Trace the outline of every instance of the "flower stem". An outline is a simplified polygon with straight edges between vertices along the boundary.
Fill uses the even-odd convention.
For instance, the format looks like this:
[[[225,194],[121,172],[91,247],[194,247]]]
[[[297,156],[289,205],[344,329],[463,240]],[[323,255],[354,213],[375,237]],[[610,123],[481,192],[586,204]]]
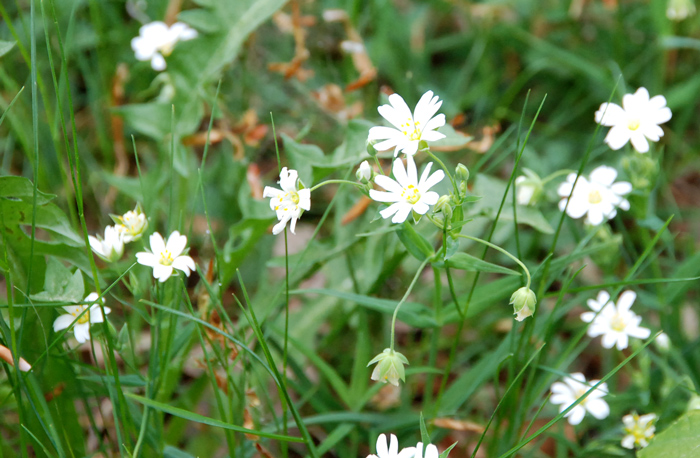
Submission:
[[[376,164],[378,168],[378,172],[382,175],[384,175],[384,172],[380,162],[376,154],[373,157]]]
[[[516,257],[511,254],[507,251],[500,247],[492,243],[479,238],[467,235],[461,234],[457,234],[458,237],[464,238],[478,242],[488,246],[504,254],[509,257],[513,260],[522,268],[525,273],[527,278],[527,282],[526,287],[529,288],[531,283],[531,277],[529,271],[525,265]]]
[[[456,185],[456,183],[452,175],[442,160],[441,160],[431,152],[429,148],[424,150],[432,159],[436,161],[445,172],[450,180],[452,184],[456,194],[459,194],[459,190]]]
[[[576,173],[576,171],[568,169],[564,169],[553,173],[542,179],[542,184],[545,184],[554,179],[558,177],[563,175],[567,175],[571,173]]]
[[[365,187],[363,185],[356,182],[351,181],[347,180],[340,180],[336,179],[334,180],[330,180],[324,181],[310,188],[310,192],[312,192],[321,187],[328,184],[348,184],[353,185],[359,188]]]
[[[423,270],[428,263],[430,259],[425,259],[418,269],[412,281],[404,295],[401,300],[397,305],[394,311],[392,319],[391,332],[391,337],[390,348],[393,352],[394,349],[395,335],[395,325],[398,312],[400,308],[405,301],[412,290],[418,279]]]

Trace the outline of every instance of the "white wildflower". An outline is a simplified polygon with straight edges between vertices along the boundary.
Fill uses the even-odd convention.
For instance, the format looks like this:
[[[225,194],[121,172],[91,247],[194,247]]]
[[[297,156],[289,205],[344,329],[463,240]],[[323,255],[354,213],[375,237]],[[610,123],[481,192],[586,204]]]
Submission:
[[[423,442],[418,442],[416,449],[415,458],[439,458],[439,452],[437,448],[434,444],[428,444],[425,448],[425,454],[423,454]]]
[[[122,257],[124,249],[124,240],[122,232],[115,226],[106,226],[104,234],[104,239],[99,236],[95,237],[89,235],[88,238],[92,251],[102,259],[108,262],[112,262],[116,261]]]
[[[587,214],[586,223],[593,225],[599,225],[606,220],[614,217],[617,213],[617,208],[627,211],[630,207],[629,202],[623,197],[632,191],[632,185],[628,182],[614,182],[617,176],[617,171],[613,168],[601,165],[590,173],[590,180],[580,175],[572,194],[572,190],[576,177],[575,173],[569,174],[566,181],[559,186],[558,193],[563,199],[559,203],[560,210],[564,212],[565,206],[568,216],[577,219]],[[567,200],[571,201],[566,208]]]
[[[148,228],[148,220],[139,203],[134,210],[130,210],[120,216],[116,215],[112,215],[112,219],[117,223],[117,227],[123,234],[124,243],[129,243],[140,239]]]
[[[605,291],[601,291],[596,300],[591,299],[586,302],[592,310],[581,315],[581,319],[590,324],[587,331],[588,335],[593,338],[602,335],[602,347],[611,349],[615,344],[619,351],[628,347],[629,337],[644,339],[649,337],[651,333],[649,329],[639,326],[642,318],[634,313],[630,309],[636,298],[636,294],[632,291],[626,291],[621,294],[615,306],[610,300],[610,295]]]
[[[429,210],[429,206],[435,204],[439,198],[438,192],[428,190],[441,181],[445,175],[443,171],[439,170],[430,175],[432,163],[428,164],[424,169],[419,182],[417,175],[416,165],[412,156],[407,156],[407,170],[401,159],[395,159],[392,170],[395,180],[383,175],[377,175],[373,181],[388,192],[374,190],[370,190],[370,197],[375,201],[393,204],[380,212],[381,216],[386,219],[393,215],[392,223],[401,223],[405,221],[412,210],[422,216]]]
[[[376,444],[376,455],[371,454],[366,458],[413,458],[416,451],[416,447],[409,447],[402,449],[399,453],[398,446],[398,441],[395,435],[391,434],[391,439],[389,444],[387,444],[387,439],[385,434],[381,434],[378,438]]]
[[[573,373],[564,378],[564,382],[555,382],[551,387],[552,394],[550,401],[554,404],[560,405],[559,411],[562,412],[584,395],[588,390],[600,381],[594,379],[587,383],[585,376],[581,373]],[[583,419],[587,411],[599,420],[607,417],[610,412],[608,404],[601,398],[608,393],[607,383],[603,383],[593,391],[580,403],[565,415],[571,425],[578,425]]]
[[[647,139],[656,142],[665,134],[659,125],[670,120],[672,116],[671,110],[666,105],[666,100],[663,96],[658,95],[650,99],[647,89],[641,87],[633,94],[626,94],[623,98],[622,107],[613,103],[603,103],[595,114],[595,121],[604,126],[612,126],[604,141],[614,150],[621,149],[629,140],[638,152],[645,153],[650,149]]]
[[[74,325],[72,330],[76,339],[80,344],[90,339],[90,325],[93,323],[102,323],[104,319],[99,303],[92,303],[98,300],[99,295],[94,292],[88,295],[84,300],[86,304],[71,306],[65,306],[62,308],[69,313],[60,316],[54,321],[53,325],[54,333]],[[104,309],[105,314],[109,314],[111,309],[105,306]],[[104,304],[104,297],[102,301]]]
[[[626,434],[622,440],[621,444],[624,448],[633,449],[636,447],[643,448],[647,446],[650,439],[654,437],[655,427],[653,423],[657,420],[657,415],[652,413],[640,416],[636,413],[623,416],[622,421],[624,425],[624,429]]]
[[[270,208],[275,211],[279,222],[273,228],[273,234],[278,234],[283,231],[288,221],[291,220],[290,229],[294,235],[296,223],[301,216],[304,210],[310,210],[310,190],[305,188],[303,189],[298,189],[298,174],[296,170],[288,170],[285,166],[280,173],[280,178],[279,182],[281,190],[268,186],[264,187],[263,197],[270,198]]]
[[[169,237],[166,243],[163,237],[157,231],[150,236],[150,244],[151,252],[140,252],[136,254],[138,263],[153,268],[153,276],[161,282],[165,282],[173,273],[175,269],[181,270],[188,277],[190,272],[196,270],[196,266],[194,260],[189,256],[182,253],[186,251],[187,237],[175,230]]]
[[[695,0],[669,0],[668,3],[666,13],[667,18],[674,21],[681,21],[692,15],[696,14]]]
[[[141,61],[150,61],[153,69],[160,72],[166,68],[166,63],[165,58],[171,54],[178,41],[184,41],[193,39],[197,37],[197,31],[182,23],[178,22],[169,27],[168,25],[160,21],[156,21],[143,25],[140,29],[139,36],[132,39],[131,46],[135,53],[137,59]]]
[[[376,365],[371,375],[371,379],[385,383],[390,383],[395,386],[399,386],[399,380],[405,381],[405,370],[404,365],[409,365],[407,358],[402,354],[390,348],[386,348],[368,363],[368,367],[376,363]]]
[[[420,141],[435,141],[446,137],[435,130],[445,124],[445,114],[435,116],[442,103],[438,96],[434,96],[433,91],[428,91],[421,98],[416,106],[413,115],[401,95],[395,94],[389,96],[390,105],[383,105],[378,108],[379,113],[395,127],[376,126],[371,128],[369,132],[369,140],[384,140],[374,145],[376,150],[381,151],[395,148],[394,156],[402,151],[408,156],[414,155],[418,150]]]

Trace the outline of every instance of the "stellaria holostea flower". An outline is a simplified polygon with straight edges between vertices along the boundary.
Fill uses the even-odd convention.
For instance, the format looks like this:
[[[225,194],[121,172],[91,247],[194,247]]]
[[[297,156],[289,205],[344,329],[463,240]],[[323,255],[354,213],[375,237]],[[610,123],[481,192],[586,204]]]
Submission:
[[[140,252],[136,254],[138,263],[153,268],[153,276],[161,282],[165,282],[173,273],[175,269],[181,270],[188,277],[190,272],[196,270],[196,266],[194,261],[190,256],[183,254],[186,250],[187,241],[187,237],[181,234],[177,231],[173,231],[166,243],[163,237],[157,231],[150,236],[150,244],[151,252]]]
[[[438,96],[434,96],[433,91],[428,91],[421,97],[412,114],[408,106],[402,97],[396,93],[389,96],[390,105],[383,105],[377,108],[380,114],[395,127],[376,126],[371,128],[369,132],[369,140],[383,140],[373,146],[376,150],[381,151],[395,148],[394,155],[397,156],[399,152],[403,152],[408,156],[414,155],[418,150],[420,141],[434,141],[442,139],[445,135],[434,130],[445,125],[445,114],[435,116],[442,103]]]
[[[621,444],[624,448],[633,449],[636,447],[643,448],[647,446],[650,439],[654,437],[655,427],[653,423],[657,420],[657,415],[652,413],[640,416],[635,412],[631,414],[623,416],[622,421],[624,425],[624,429],[626,434],[622,440]]]
[[[562,212],[566,207],[566,213],[571,217],[577,219],[587,214],[586,223],[593,225],[599,225],[606,220],[614,217],[617,213],[617,208],[627,211],[630,207],[629,202],[623,197],[632,191],[632,185],[628,182],[615,182],[618,173],[613,167],[601,166],[591,172],[589,180],[580,175],[572,194],[572,189],[577,176],[574,172],[567,176],[567,181],[561,184],[558,189],[558,194],[563,198],[559,203],[559,207]],[[570,201],[567,208],[567,199]]]
[[[622,107],[613,103],[603,103],[595,114],[595,121],[604,126],[612,127],[606,136],[605,141],[614,151],[621,148],[629,141],[638,152],[645,153],[650,149],[647,139],[656,142],[664,135],[663,129],[658,125],[670,120],[672,116],[671,110],[666,105],[666,100],[663,96],[658,95],[650,99],[647,88],[641,87],[633,94],[626,94],[623,98]]]
[[[160,21],[155,21],[142,26],[139,31],[139,36],[131,39],[131,46],[135,53],[137,59],[141,61],[150,61],[153,69],[160,72],[166,68],[166,63],[165,58],[171,54],[178,41],[185,41],[193,39],[197,37],[197,31],[191,28],[186,24],[178,22],[170,26]]]
[[[386,348],[366,365],[368,366],[377,363],[371,375],[371,380],[380,381],[384,383],[390,383],[395,386],[399,386],[399,380],[405,381],[405,371],[404,366],[409,364],[407,358],[402,354],[390,348]]]
[[[423,442],[418,442],[416,449],[415,458],[439,458],[439,452],[437,448],[434,444],[428,444],[425,448],[425,453],[423,453]]]
[[[148,220],[142,209],[140,204],[137,204],[136,209],[127,211],[124,215],[110,215],[116,224],[116,227],[122,232],[124,243],[129,243],[140,239],[148,228]]]
[[[389,444],[387,444],[387,439],[385,434],[381,434],[377,439],[376,446],[376,455],[371,454],[366,458],[413,458],[416,451],[416,447],[409,447],[402,449],[399,453],[398,446],[398,441],[395,435],[391,434],[391,439]]]
[[[513,293],[510,300],[510,304],[514,306],[514,314],[516,315],[515,319],[518,321],[522,321],[526,318],[533,315],[537,301],[535,293],[527,287],[521,287]]]
[[[104,319],[100,305],[96,302],[100,296],[94,292],[88,295],[84,300],[86,304],[62,307],[69,313],[61,315],[54,321],[53,325],[54,333],[73,325],[72,330],[76,339],[80,344],[90,339],[90,325],[93,323],[102,323]],[[112,310],[108,307],[104,306],[104,310],[105,314],[109,314]],[[104,297],[102,301],[104,304]]]
[[[405,221],[412,210],[422,216],[429,210],[429,206],[436,204],[439,198],[438,192],[428,191],[445,177],[444,171],[439,170],[430,175],[432,163],[428,164],[424,169],[419,182],[417,175],[417,168],[412,156],[407,156],[407,170],[401,159],[395,159],[392,170],[395,180],[383,175],[377,175],[373,181],[388,192],[374,190],[370,190],[370,197],[375,201],[392,204],[380,212],[381,216],[386,219],[393,215],[392,223],[401,223]]]
[[[630,309],[636,298],[636,293],[632,291],[625,291],[619,297],[616,305],[610,301],[610,295],[605,291],[600,291],[596,299],[590,299],[586,302],[592,311],[586,312],[581,315],[582,320],[590,324],[587,330],[588,335],[593,338],[602,335],[602,347],[611,349],[615,344],[619,351],[628,347],[629,337],[644,339],[650,337],[651,331],[640,326],[642,318],[634,313]]]
[[[282,190],[268,186],[264,187],[263,197],[270,198],[270,208],[276,212],[279,223],[274,226],[272,231],[275,235],[281,233],[284,229],[288,221],[291,220],[290,229],[294,235],[296,223],[301,216],[304,210],[310,210],[310,190],[306,188],[299,189],[298,174],[296,170],[284,168],[280,171],[280,178],[279,183]]]
[[[585,376],[581,373],[573,373],[564,378],[564,382],[554,382],[551,387],[552,395],[550,400],[553,404],[560,405],[559,411],[562,412],[584,395],[587,391],[600,381],[594,379],[587,383]],[[596,418],[600,420],[606,418],[610,412],[608,404],[601,398],[608,393],[607,383],[603,383],[593,391],[580,403],[565,415],[571,425],[578,425],[583,419],[587,411]]]
[[[116,261],[122,257],[124,249],[124,240],[122,232],[115,226],[106,226],[104,234],[104,239],[98,235],[97,237],[89,235],[88,238],[92,251],[102,259],[108,262],[112,262]]]

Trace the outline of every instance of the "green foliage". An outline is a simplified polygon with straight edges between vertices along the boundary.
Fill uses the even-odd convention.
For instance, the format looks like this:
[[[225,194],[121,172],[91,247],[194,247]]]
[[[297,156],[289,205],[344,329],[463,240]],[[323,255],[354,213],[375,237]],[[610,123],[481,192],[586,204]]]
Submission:
[[[648,458],[652,457],[665,458],[690,458],[696,456],[700,446],[700,438],[697,433],[700,423],[700,412],[696,411],[691,411],[686,414],[667,427],[664,431],[658,434],[650,441],[649,445],[637,453],[638,458]]]

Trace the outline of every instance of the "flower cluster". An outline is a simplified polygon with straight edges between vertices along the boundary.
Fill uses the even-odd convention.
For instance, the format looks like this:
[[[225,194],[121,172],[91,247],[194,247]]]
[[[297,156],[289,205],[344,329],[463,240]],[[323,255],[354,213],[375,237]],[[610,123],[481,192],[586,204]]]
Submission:
[[[148,221],[139,204],[135,209],[127,212],[123,216],[111,215],[116,225],[112,226],[107,226],[104,231],[104,238],[97,236],[88,236],[90,246],[94,253],[106,262],[113,262],[118,260],[123,256],[124,244],[139,240],[148,228]]]

